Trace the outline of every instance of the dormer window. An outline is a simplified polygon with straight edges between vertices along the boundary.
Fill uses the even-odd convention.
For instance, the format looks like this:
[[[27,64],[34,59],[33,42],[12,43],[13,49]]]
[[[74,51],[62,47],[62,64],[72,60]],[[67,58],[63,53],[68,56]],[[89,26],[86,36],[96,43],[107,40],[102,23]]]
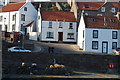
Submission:
[[[115,20],[114,19],[110,19],[111,24],[112,23],[115,23]]]
[[[101,10],[101,12],[105,12],[105,7],[102,7]]]
[[[96,22],[96,18],[92,18],[92,21],[95,22]]]
[[[27,11],[27,7],[24,7],[24,11]]]
[[[87,4],[83,5],[86,7],[84,8],[89,8],[89,5]]]
[[[111,8],[111,12],[114,13],[116,12],[115,8]]]

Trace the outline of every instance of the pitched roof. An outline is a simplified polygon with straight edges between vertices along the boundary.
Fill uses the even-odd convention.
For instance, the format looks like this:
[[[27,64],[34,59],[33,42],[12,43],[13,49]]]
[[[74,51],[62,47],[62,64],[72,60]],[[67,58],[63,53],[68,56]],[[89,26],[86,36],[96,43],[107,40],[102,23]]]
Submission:
[[[72,22],[76,22],[76,20],[73,12],[69,12],[55,11],[43,11],[41,12],[42,20],[49,21],[59,21]]]
[[[27,2],[20,2],[16,3],[11,3],[3,7],[1,12],[6,12],[13,11],[17,11]]]
[[[78,2],[77,5],[78,5],[78,9],[83,10],[97,10],[104,5],[104,2]]]
[[[85,16],[84,18],[86,26],[86,28],[98,28],[111,29],[120,29],[120,25],[119,27],[120,23],[120,22],[117,17],[107,16],[103,17],[105,16]]]
[[[115,2],[117,3],[112,3],[113,6],[119,9],[120,12],[120,3]]]

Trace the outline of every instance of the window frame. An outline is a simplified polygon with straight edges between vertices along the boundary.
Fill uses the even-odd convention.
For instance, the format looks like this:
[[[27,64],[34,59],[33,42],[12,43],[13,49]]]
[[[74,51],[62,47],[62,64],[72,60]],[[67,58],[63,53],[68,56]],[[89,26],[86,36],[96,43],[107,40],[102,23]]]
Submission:
[[[54,37],[54,32],[47,32],[47,34],[46,38],[50,38],[53,39]]]
[[[92,41],[92,49],[98,50],[98,46],[98,41]],[[94,47],[94,42],[95,44],[96,42],[97,46]]]
[[[21,14],[21,21],[25,21],[25,14]]]
[[[93,38],[98,38],[98,30],[93,30]],[[96,32],[96,34],[95,33]],[[97,35],[97,36],[96,36]]]
[[[115,7],[112,7],[111,10],[112,13],[115,13],[116,11]]]
[[[67,39],[74,39],[74,33],[67,33]],[[71,34],[72,34],[72,35],[71,36]]]
[[[59,28],[63,28],[62,22],[59,22]]]
[[[52,23],[53,25],[52,21],[49,21],[49,24],[48,28],[52,28]]]
[[[105,12],[105,7],[101,7],[101,12]]]
[[[86,8],[89,8],[89,5],[88,4],[84,4],[85,9]]]
[[[118,49],[117,48],[117,42],[112,42],[112,49]],[[114,48],[113,44],[115,43],[116,44],[115,48]]]
[[[27,7],[24,7],[24,11],[27,11]]]
[[[73,23],[69,23],[69,29],[73,29]]]
[[[4,21],[3,20],[3,16],[0,16],[0,22]]]
[[[118,37],[118,31],[112,31],[112,39],[117,39]],[[114,34],[115,32],[115,36],[114,38]]]

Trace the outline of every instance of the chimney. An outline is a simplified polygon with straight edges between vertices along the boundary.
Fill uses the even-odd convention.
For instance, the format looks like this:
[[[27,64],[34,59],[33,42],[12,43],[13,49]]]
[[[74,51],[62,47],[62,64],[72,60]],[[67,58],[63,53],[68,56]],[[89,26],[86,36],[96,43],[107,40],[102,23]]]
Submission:
[[[9,5],[9,0],[5,0],[5,7],[8,3]]]
[[[28,2],[31,2],[31,0],[26,0],[26,4]]]

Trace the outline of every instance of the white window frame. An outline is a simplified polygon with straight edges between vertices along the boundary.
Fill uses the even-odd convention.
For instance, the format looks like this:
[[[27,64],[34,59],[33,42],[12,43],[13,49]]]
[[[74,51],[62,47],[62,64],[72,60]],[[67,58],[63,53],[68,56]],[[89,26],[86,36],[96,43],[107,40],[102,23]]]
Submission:
[[[67,39],[74,39],[74,33],[68,33],[67,35]]]
[[[0,22],[4,21],[3,20],[3,16],[0,16]]]
[[[48,28],[52,28],[52,21],[50,21],[49,24]]]
[[[101,7],[101,12],[105,12],[105,7]]]
[[[25,14],[21,14],[21,21],[25,21]]]
[[[59,28],[63,28],[62,22],[59,22]]]
[[[117,12],[116,11],[116,10],[113,6],[111,9],[112,14],[113,13]]]
[[[69,23],[69,29],[73,29],[73,23]]]
[[[52,38],[53,40],[54,36],[54,32],[47,32],[47,34],[46,38]]]

